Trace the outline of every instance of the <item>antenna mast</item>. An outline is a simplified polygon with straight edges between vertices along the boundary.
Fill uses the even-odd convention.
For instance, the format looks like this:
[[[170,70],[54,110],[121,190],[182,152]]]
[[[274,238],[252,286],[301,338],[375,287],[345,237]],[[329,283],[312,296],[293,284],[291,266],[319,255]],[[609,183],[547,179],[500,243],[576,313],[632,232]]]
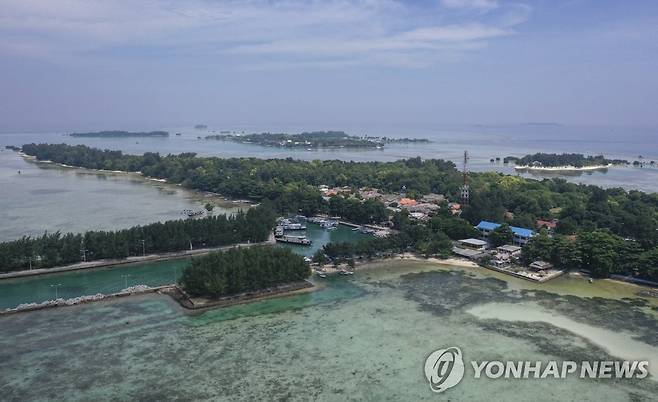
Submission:
[[[468,205],[470,197],[470,193],[468,181],[469,177],[468,176],[468,163],[469,157],[468,152],[469,151],[465,150],[463,160],[463,184],[460,188],[461,192],[461,200],[463,205]]]

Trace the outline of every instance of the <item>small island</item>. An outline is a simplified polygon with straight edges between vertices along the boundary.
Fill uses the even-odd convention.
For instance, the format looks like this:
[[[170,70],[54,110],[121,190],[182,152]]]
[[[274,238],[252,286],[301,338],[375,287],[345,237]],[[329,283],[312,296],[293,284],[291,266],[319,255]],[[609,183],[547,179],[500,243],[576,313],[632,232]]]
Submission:
[[[297,134],[273,133],[245,134],[223,134],[206,136],[206,140],[218,140],[261,145],[266,146],[293,148],[305,148],[309,149],[318,148],[369,148],[382,149],[386,143],[425,143],[430,141],[426,139],[378,137],[368,136],[361,137],[349,135],[342,131],[318,131],[314,132],[305,132]]]
[[[118,131],[100,131],[98,132],[73,133],[68,134],[73,137],[83,137],[106,138],[122,138],[145,137],[168,137],[169,133],[165,131],[138,132]]]
[[[310,285],[305,281],[311,274],[310,264],[299,255],[287,248],[268,246],[255,246],[251,247],[239,247],[212,253],[201,257],[193,258],[191,265],[185,269],[179,283],[186,294],[193,298],[200,298],[204,300],[191,300],[195,305],[222,302],[226,296],[230,296],[231,300],[238,298],[253,298],[253,296],[278,293],[283,290],[287,291],[301,289]]]
[[[198,124],[194,126],[195,129],[200,130],[205,130],[207,129],[207,125],[202,124]]]
[[[504,163],[508,163],[512,162],[516,164],[515,169],[520,170],[547,170],[556,171],[579,170],[592,170],[605,169],[615,165],[626,165],[629,161],[616,159],[608,159],[601,155],[591,156],[575,153],[552,154],[546,153],[537,153],[519,158],[510,156],[504,158]]]

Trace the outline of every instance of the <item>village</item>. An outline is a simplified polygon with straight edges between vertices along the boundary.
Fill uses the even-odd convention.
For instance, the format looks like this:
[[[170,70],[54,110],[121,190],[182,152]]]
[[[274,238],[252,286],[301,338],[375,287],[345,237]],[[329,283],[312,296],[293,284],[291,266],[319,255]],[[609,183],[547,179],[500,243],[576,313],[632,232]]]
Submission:
[[[475,227],[479,236],[453,241],[452,253],[457,258],[475,263],[482,267],[520,278],[536,282],[545,282],[560,276],[566,271],[555,267],[551,263],[541,260],[533,261],[529,264],[523,264],[521,257],[522,249],[537,233],[534,229],[512,226],[508,226],[512,234],[510,243],[494,246],[490,238],[493,232],[504,224],[482,220]],[[317,186],[326,202],[333,197],[355,198],[362,201],[375,200],[382,202],[391,214],[405,211],[411,219],[419,223],[426,223],[444,207],[451,215],[458,216],[462,214],[462,205],[457,202],[451,202],[445,195],[432,193],[413,198],[408,195],[404,186],[399,193],[388,193],[376,188],[363,187],[358,189],[349,186],[335,187],[322,185]],[[285,234],[289,231],[303,230],[307,227],[297,220],[320,224],[322,228],[333,231],[339,224],[350,226],[359,231],[381,237],[394,233],[393,223],[389,220],[373,224],[360,225],[345,221],[338,217],[318,216],[311,217],[298,216],[292,220],[286,219],[279,222],[275,232],[278,241],[307,245],[311,242],[303,236]],[[557,219],[536,220],[535,227],[546,231],[547,235],[552,236],[557,224]],[[343,274],[352,274],[352,269],[331,269],[323,268],[315,272],[323,278],[327,272],[335,272]]]

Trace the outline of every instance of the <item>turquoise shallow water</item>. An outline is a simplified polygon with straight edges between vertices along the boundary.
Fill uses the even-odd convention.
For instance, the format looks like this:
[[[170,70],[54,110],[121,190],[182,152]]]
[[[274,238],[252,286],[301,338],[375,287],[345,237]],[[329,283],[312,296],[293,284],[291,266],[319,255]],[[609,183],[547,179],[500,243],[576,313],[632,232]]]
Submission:
[[[25,278],[19,278],[0,281],[0,309],[11,308],[23,303],[38,303],[58,297],[66,299],[86,295],[91,295],[99,293],[108,294],[115,293],[127,287],[136,285],[159,286],[175,283],[185,267],[189,264],[189,259],[172,260],[148,263],[133,264],[96,269],[75,271]],[[345,241],[356,240],[371,236],[355,232],[348,227],[340,225],[337,230],[329,231],[322,229],[317,225],[309,224],[307,231],[303,232],[314,243],[309,247],[294,245],[277,245],[281,247],[287,247],[302,255],[311,255],[325,244],[331,241]]]
[[[657,341],[650,336],[656,331],[656,319],[642,303],[593,297],[583,298],[523,288],[523,282],[505,282],[486,271],[453,270],[396,261],[379,269],[360,272],[352,278],[337,277],[323,282],[325,287],[316,292],[192,314],[184,312],[166,296],[151,295],[4,317],[0,318],[0,389],[3,401],[60,400],[206,400],[433,401],[440,400],[463,401],[566,401],[653,401],[658,397],[657,383],[651,379],[631,381],[557,380],[476,380],[468,373],[459,385],[440,395],[431,392],[422,372],[425,357],[434,350],[449,346],[460,346],[466,360],[507,359],[532,360],[610,358],[604,340],[591,341],[588,333],[541,322],[492,319],[470,313],[475,307],[495,304],[498,313],[509,307],[537,305],[555,315],[602,328],[627,328],[655,356]],[[626,285],[620,285],[619,294],[633,294]]]

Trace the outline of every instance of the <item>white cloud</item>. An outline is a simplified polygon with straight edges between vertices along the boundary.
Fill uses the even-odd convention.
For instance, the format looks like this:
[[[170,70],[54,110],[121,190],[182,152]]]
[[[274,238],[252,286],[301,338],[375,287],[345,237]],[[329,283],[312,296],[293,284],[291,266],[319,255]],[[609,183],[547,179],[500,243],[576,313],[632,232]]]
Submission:
[[[495,0],[441,0],[441,2],[445,7],[452,8],[472,9],[489,10],[496,8],[499,6],[498,2]]]
[[[99,0],[60,0],[56,2],[33,0],[0,0],[0,53],[44,58],[55,62],[88,61],[94,58],[140,57],[140,52],[130,49],[145,49],[161,55],[192,57],[211,63],[228,60],[235,64],[330,66],[347,66],[362,62],[387,65],[406,66],[429,65],[434,60],[451,59],[461,52],[468,52],[481,47],[489,40],[513,34],[513,29],[521,20],[503,23],[480,13],[481,9],[493,9],[499,5],[493,0],[443,0],[445,7],[474,9],[470,16],[459,10],[459,19],[450,24],[450,10],[434,8],[420,10],[401,1],[347,0],[308,1],[296,0],[232,0],[222,1],[200,0],[179,1],[171,0],[115,0],[110,2]],[[148,57],[149,52],[143,52],[142,57]],[[283,59],[292,54],[294,59]]]

